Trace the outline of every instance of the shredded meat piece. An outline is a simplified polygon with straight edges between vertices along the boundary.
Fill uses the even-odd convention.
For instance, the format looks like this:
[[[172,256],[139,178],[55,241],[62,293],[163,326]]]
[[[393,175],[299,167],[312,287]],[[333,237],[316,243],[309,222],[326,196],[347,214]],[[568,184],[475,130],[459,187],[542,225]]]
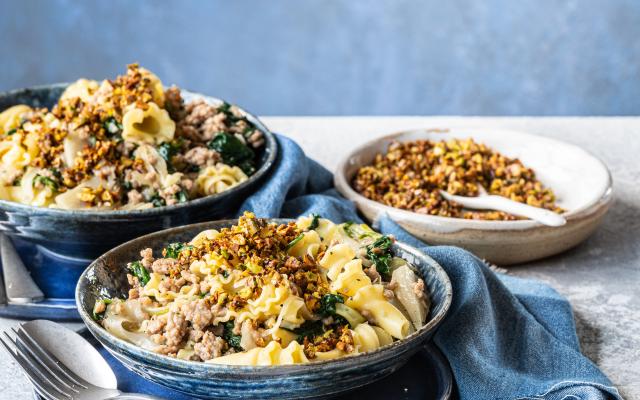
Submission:
[[[148,320],[148,322],[146,326],[146,333],[151,334],[157,334],[161,332],[162,332],[163,328],[166,326],[167,322],[165,319],[154,316],[151,320]]]
[[[187,325],[187,321],[185,317],[182,313],[170,310],[167,318],[167,322],[164,334],[162,335],[165,337],[167,348],[167,352],[170,353],[176,352],[186,333]]]
[[[191,302],[181,305],[181,312],[184,314],[187,321],[191,322],[192,327],[197,330],[204,330],[210,323],[213,317],[210,305],[208,301],[204,299],[201,299],[196,302]]]
[[[189,163],[195,165],[202,167],[207,166],[211,166],[220,161],[220,154],[213,150],[208,149],[202,146],[198,146],[191,149],[184,155],[184,160]]]
[[[414,284],[413,289],[414,292],[418,298],[423,298],[424,296],[424,291],[425,285],[423,280],[422,279],[418,279],[418,281]]]
[[[141,261],[142,265],[146,268],[150,268],[154,260],[153,254],[151,248],[145,248],[140,252],[140,256],[142,257]]]
[[[177,260],[169,258],[161,258],[156,260],[152,263],[151,268],[153,272],[164,275],[168,274],[170,270],[178,264]]]
[[[202,338],[202,340],[194,345],[194,350],[196,354],[202,361],[206,361],[211,359],[216,358],[221,356],[226,344],[225,340],[215,335],[211,332],[205,332]]]
[[[133,189],[128,192],[127,195],[128,200],[128,204],[132,205],[136,205],[141,203],[144,202],[144,196],[137,190]]]
[[[170,88],[165,91],[165,107],[168,111],[171,117],[175,121],[180,121],[185,117],[186,113],[183,100],[180,89],[175,86],[171,86]]]
[[[374,264],[372,266],[364,270],[365,274],[370,278],[373,283],[376,283],[382,281],[381,275],[378,272]]]

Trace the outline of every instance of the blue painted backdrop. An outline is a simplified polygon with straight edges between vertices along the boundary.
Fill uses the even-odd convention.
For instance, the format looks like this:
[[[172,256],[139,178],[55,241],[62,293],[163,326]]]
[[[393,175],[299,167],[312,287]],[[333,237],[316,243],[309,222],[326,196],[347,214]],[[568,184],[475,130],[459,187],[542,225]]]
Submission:
[[[155,1],[104,1],[27,0],[0,2],[0,90],[85,77],[110,77],[123,71],[125,64],[136,60],[157,73],[164,81],[234,101],[259,114],[323,115],[332,114],[627,115],[640,113],[640,0],[504,0],[430,1],[388,0]]]

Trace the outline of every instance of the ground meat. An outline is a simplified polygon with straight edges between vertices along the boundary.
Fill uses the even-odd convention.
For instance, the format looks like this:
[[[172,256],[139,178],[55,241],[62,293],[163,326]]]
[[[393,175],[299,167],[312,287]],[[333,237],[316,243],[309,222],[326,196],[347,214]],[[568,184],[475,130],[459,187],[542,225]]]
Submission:
[[[422,279],[418,279],[418,281],[414,284],[413,289],[414,292],[418,298],[423,298],[424,296],[424,289],[425,287],[424,282]]]
[[[376,325],[376,323],[375,319],[371,313],[369,311],[365,310],[361,310],[360,312],[365,319],[367,319],[368,322],[373,325]]]
[[[195,302],[191,302],[181,305],[181,312],[184,314],[186,319],[191,322],[192,327],[197,330],[203,330],[209,325],[211,321],[213,316],[211,311],[211,307],[208,301],[204,299],[201,299]]]
[[[372,282],[377,283],[375,282],[380,282],[382,279],[375,266],[374,265],[364,270],[365,274],[370,278]]]
[[[184,156],[184,160],[189,163],[195,165],[202,167],[215,165],[216,163],[220,161],[220,154],[213,150],[208,149],[205,147],[200,146],[190,149]]]
[[[158,287],[161,293],[174,292],[178,292],[182,286],[186,283],[186,280],[182,278],[176,279],[165,277],[160,283]]]
[[[254,148],[258,148],[262,146],[265,142],[263,133],[259,130],[257,129],[250,132],[249,133],[249,134],[245,136],[248,143]]]
[[[151,266],[152,271],[159,274],[167,275],[171,269],[175,267],[178,263],[178,261],[174,259],[168,258],[162,258],[154,261]]]
[[[202,125],[201,135],[201,139],[206,141],[210,140],[218,133],[225,130],[226,126],[225,127],[226,114],[222,113],[218,113],[211,117],[206,120]]]
[[[388,289],[384,289],[383,293],[384,297],[388,300],[393,300],[395,297],[395,295],[393,291]]]
[[[139,293],[140,293],[138,288],[133,288],[128,291],[129,299],[136,299],[139,297]]]
[[[145,248],[140,252],[140,256],[142,257],[141,261],[142,265],[146,268],[149,269],[154,261],[152,250],[151,248]]]
[[[186,113],[183,100],[180,89],[175,86],[173,86],[168,89],[164,92],[165,98],[165,107],[169,113],[171,118],[175,121],[180,121],[185,117]]]
[[[94,314],[99,314],[105,311],[106,309],[106,305],[104,301],[99,301],[97,302],[96,302],[93,310]]]
[[[104,180],[111,181],[115,181],[116,179],[116,170],[115,166],[111,165],[107,165],[100,168],[96,170],[94,170],[95,176],[96,176]]]
[[[203,361],[210,360],[221,356],[226,343],[223,339],[217,336],[210,332],[205,332],[202,338],[202,340],[194,345],[194,350],[197,356]]]
[[[169,311],[165,331],[163,335],[165,338],[166,342],[165,342],[168,347],[168,352],[173,352],[177,351],[178,347],[182,341],[185,334],[186,334],[187,322],[186,318],[183,314],[179,312]]]
[[[167,322],[164,318],[158,318],[155,316],[150,320],[148,320],[148,322],[146,326],[146,333],[151,334],[157,334],[161,332],[162,332],[163,328],[166,326]]]
[[[128,204],[133,205],[139,204],[143,202],[145,200],[143,195],[138,191],[134,189],[128,192],[127,195],[128,200]]]

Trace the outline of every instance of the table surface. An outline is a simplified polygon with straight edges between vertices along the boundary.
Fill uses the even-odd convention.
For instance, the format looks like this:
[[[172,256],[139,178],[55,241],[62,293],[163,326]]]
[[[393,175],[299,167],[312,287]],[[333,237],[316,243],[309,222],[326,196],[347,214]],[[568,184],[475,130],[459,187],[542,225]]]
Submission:
[[[518,276],[533,278],[546,282],[569,299],[573,307],[578,332],[583,352],[607,374],[626,399],[640,399],[640,184],[640,118],[563,117],[559,118],[516,117],[267,117],[262,120],[274,131],[290,136],[300,144],[307,154],[331,170],[346,153],[356,145],[379,136],[405,129],[444,127],[487,127],[519,130],[563,140],[581,146],[603,160],[610,168],[614,183],[614,202],[602,225],[590,238],[575,248],[557,256],[509,268],[508,273]],[[30,385],[6,353],[0,350],[0,399],[30,399]],[[0,330],[18,324],[16,320],[0,319]],[[81,324],[66,324],[72,328],[80,328]]]

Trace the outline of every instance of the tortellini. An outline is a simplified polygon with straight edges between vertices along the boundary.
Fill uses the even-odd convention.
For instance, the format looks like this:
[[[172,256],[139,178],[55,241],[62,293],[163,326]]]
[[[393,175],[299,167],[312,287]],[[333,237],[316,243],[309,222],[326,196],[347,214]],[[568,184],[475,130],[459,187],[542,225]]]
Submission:
[[[146,105],[146,109],[139,108],[134,104],[128,107],[124,114],[122,123],[123,127],[122,136],[124,140],[139,144],[159,144],[163,142],[171,141],[174,137],[176,127],[174,121],[170,118],[169,113],[165,110],[160,108],[156,103],[151,102]]]
[[[204,196],[220,193],[229,189],[247,180],[249,178],[241,169],[236,166],[231,166],[219,163],[214,166],[209,166],[201,170],[198,175],[195,183],[199,193]]]

